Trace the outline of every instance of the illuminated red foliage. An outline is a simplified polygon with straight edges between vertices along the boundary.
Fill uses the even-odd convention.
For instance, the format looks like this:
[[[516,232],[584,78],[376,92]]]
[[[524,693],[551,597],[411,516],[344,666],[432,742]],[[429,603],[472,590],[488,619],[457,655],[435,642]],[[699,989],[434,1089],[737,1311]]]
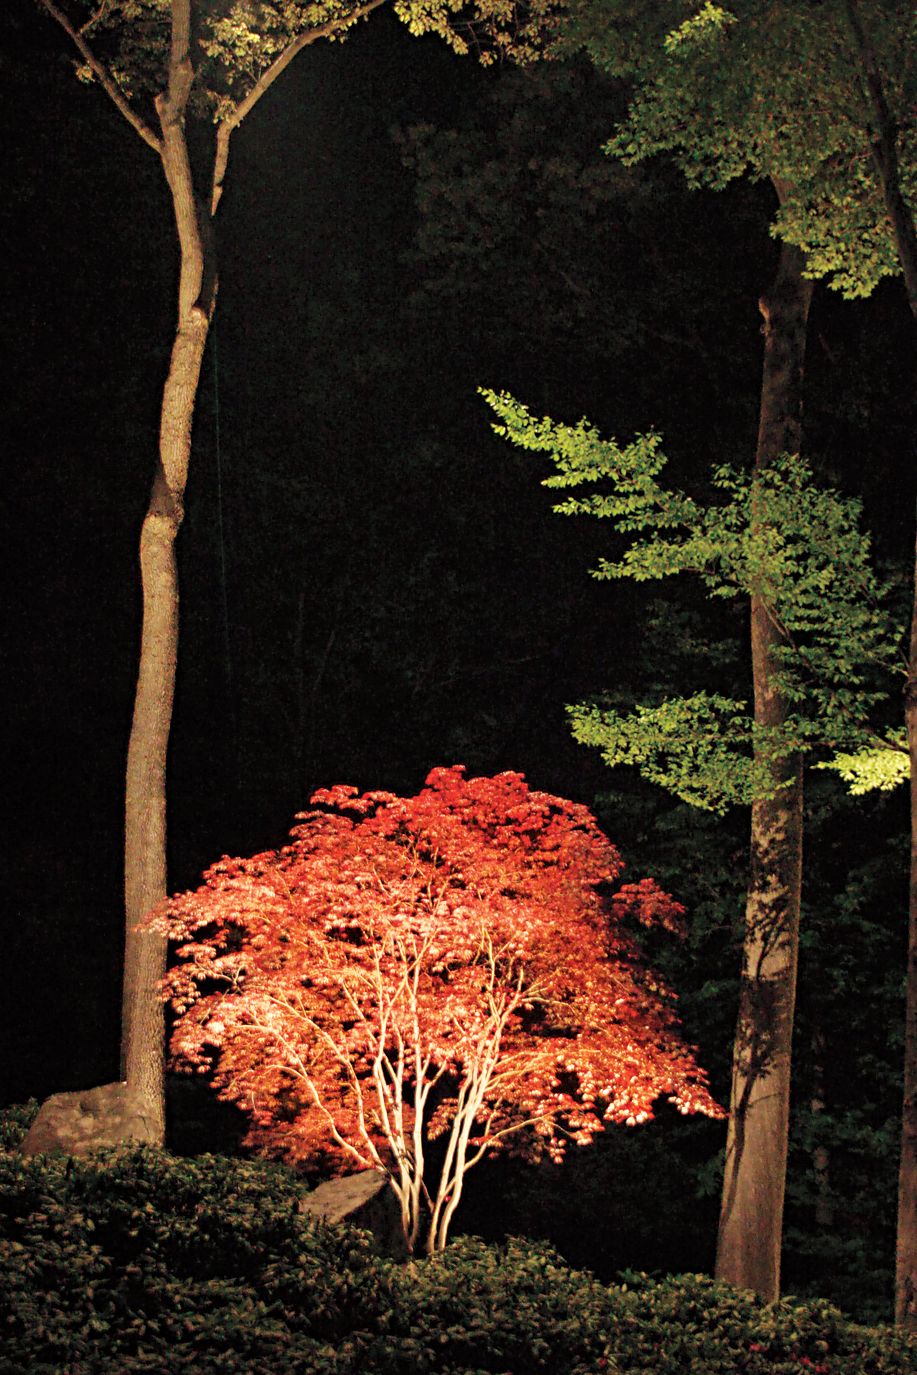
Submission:
[[[428,1250],[442,1247],[466,1171],[486,1153],[511,1143],[521,1155],[561,1157],[568,1142],[586,1144],[608,1124],[647,1121],[661,1096],[683,1111],[720,1115],[695,1059],[678,1034],[672,994],[644,962],[632,932],[634,922],[677,930],[682,909],[650,880],[616,886],[623,862],[587,808],[531,789],[517,773],[468,780],[458,766],[434,770],[415,798],[338,786],[317,792],[286,847],[245,859],[223,859],[205,874],[201,888],[170,900],[156,917],[174,942],[175,963],[164,984],[177,1017],[171,1047],[177,1067],[212,1071],[219,1096],[237,1102],[251,1117],[247,1142],[266,1154],[334,1169],[374,1168],[387,1174],[401,1202],[406,1241],[414,1249],[424,1208],[429,1216]],[[435,1188],[425,1175],[429,1141],[444,1137],[445,1159]]]

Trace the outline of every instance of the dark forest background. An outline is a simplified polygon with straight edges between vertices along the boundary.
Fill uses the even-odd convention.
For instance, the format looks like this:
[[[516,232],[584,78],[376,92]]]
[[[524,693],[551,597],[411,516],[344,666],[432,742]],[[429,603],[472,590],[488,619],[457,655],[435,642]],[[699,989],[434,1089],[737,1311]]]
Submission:
[[[621,438],[653,427],[664,434],[675,481],[696,489],[711,461],[749,462],[753,451],[762,353],[757,297],[774,271],[768,188],[740,183],[721,193],[690,191],[662,162],[626,171],[600,153],[621,106],[620,93],[584,65],[484,71],[379,13],[345,43],[311,48],[238,132],[222,221],[220,302],[196,427],[181,554],[182,638],[170,767],[170,883],[187,888],[214,857],[277,846],[314,788],[340,782],[413,793],[432,766],[463,761],[474,774],[520,769],[533,786],[593,805],[635,875],[651,872],[689,908],[687,944],[652,952],[681,992],[684,1021],[721,1097],[728,1094],[748,819],[690,811],[571,742],[563,707],[610,686],[624,693],[701,680],[713,648],[740,677],[744,619],[691,591],[599,584],[587,576],[609,538],[600,525],[553,516],[542,467],[494,438],[477,387],[507,388],[536,411],[592,422]],[[159,397],[171,334],[175,268],[168,206],[156,160],[94,90],[79,87],[57,37],[22,5],[0,15],[4,280],[3,724],[6,773],[2,1102],[116,1078],[121,946],[122,780],[140,629],[136,542],[154,463]],[[890,1292],[905,940],[906,797],[849,798],[826,774],[812,780],[786,1264],[787,1287],[822,1292],[863,1317],[885,1316]],[[617,1134],[559,1170],[483,1172],[463,1221],[470,1230],[548,1233],[576,1264],[700,1270],[712,1262],[722,1128],[662,1117],[652,1127]],[[816,288],[807,367],[806,444],[818,474],[862,499],[881,564],[903,578],[913,535],[913,390],[904,290],[892,281],[855,304]],[[177,1097],[177,1121],[203,1114]]]

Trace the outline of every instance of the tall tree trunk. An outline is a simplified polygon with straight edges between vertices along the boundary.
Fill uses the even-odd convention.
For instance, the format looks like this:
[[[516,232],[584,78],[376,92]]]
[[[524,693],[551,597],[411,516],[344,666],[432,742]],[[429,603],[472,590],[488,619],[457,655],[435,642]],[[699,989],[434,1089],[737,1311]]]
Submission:
[[[901,1148],[899,1169],[896,1241],[895,1322],[917,1331],[917,551],[915,547],[915,576],[905,713],[910,765],[910,800],[911,834],[904,1056],[904,1073]]]
[[[163,137],[161,157],[171,194],[180,249],[178,320],[161,406],[158,462],[139,544],[143,602],[140,660],[127,762],[125,805],[125,942],[122,1011],[121,1078],[144,1097],[149,1121],[156,1126],[160,1140],[165,1136],[164,1068],[165,1064],[164,1012],[158,986],[166,967],[166,942],[162,936],[142,927],[143,918],[166,894],[166,769],[178,649],[178,583],[175,542],[181,522],[190,455],[192,425],[208,331],[216,296],[216,282],[208,214],[196,199],[185,133],[185,110],[193,76],[188,50],[188,6],[174,5],[169,88],[156,101]]]
[[[62,28],[79,52],[82,61],[130,126],[160,158],[170,191],[180,249],[178,320],[162,402],[158,461],[140,542],[143,613],[140,660],[127,762],[125,802],[125,937],[122,1010],[121,1075],[145,1100],[147,1124],[164,1139],[164,1016],[157,985],[165,971],[166,947],[162,939],[143,927],[144,916],[166,895],[166,765],[174,692],[178,639],[178,585],[174,543],[181,524],[190,453],[191,430],[208,332],[216,302],[217,280],[212,228],[224,188],[232,134],[298,53],[317,40],[339,36],[386,0],[370,0],[311,28],[299,28],[300,20],[292,16],[285,45],[237,103],[230,102],[217,123],[207,205],[197,198],[185,134],[185,119],[194,76],[191,54],[191,0],[163,0],[170,14],[167,87],[155,101],[162,137],[126,94],[106,63],[94,52],[88,34],[96,20],[77,28],[56,0],[38,0],[44,10]]]
[[[179,597],[175,542],[183,516],[182,499],[187,473],[191,426],[207,331],[207,318],[197,311],[196,318],[182,322],[177,333],[162,402],[160,456],[139,541],[143,604],[140,659],[127,761],[125,808],[125,944],[122,1010],[121,1078],[143,1095],[160,1135],[164,1139],[164,1009],[157,989],[166,967],[166,938],[139,925],[144,917],[166,894],[166,766],[177,662]],[[180,461],[171,463],[172,480],[167,479],[163,450],[168,447]]]
[[[905,704],[905,717],[910,763],[910,823],[911,835],[901,1152],[899,1170],[896,1242],[895,1322],[917,1331],[917,552],[915,548],[915,576]],[[887,101],[884,78],[858,0],[847,0],[847,14],[864,79],[865,91],[872,117],[873,138],[872,147],[873,161],[895,243],[911,313],[917,327],[917,226],[913,212],[902,193],[898,155],[899,132]]]
[[[802,855],[802,766],[798,754],[759,760],[768,769],[775,794],[752,805],[750,882],[747,895],[741,991],[734,1049],[729,1123],[716,1264],[716,1277],[753,1290],[770,1303],[779,1297],[782,1224],[786,1170],[792,1033],[797,965]],[[766,336],[755,471],[760,475],[781,453],[800,451],[803,364],[811,284],[802,278],[804,259],[797,249],[784,245],[773,287],[759,302]],[[779,732],[788,709],[777,684],[782,636],[763,589],[751,597],[751,641],[756,729]]]

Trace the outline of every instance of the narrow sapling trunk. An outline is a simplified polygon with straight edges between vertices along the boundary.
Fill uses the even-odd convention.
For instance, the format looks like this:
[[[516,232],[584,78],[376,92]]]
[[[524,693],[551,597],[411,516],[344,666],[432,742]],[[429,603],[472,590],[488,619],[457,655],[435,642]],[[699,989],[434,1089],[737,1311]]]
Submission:
[[[752,805],[750,882],[747,895],[741,991],[733,1061],[730,1113],[716,1263],[716,1277],[755,1291],[769,1303],[779,1297],[782,1226],[786,1170],[792,1033],[797,968],[802,856],[802,770],[800,756],[792,753],[766,762],[774,795]],[[803,364],[811,285],[802,277],[803,259],[798,250],[784,245],[773,287],[759,303],[764,320],[765,350],[755,471],[760,474],[782,454],[799,452]],[[788,708],[779,687],[779,656],[784,640],[764,587],[751,598],[751,638],[755,721],[758,731],[780,732]]]

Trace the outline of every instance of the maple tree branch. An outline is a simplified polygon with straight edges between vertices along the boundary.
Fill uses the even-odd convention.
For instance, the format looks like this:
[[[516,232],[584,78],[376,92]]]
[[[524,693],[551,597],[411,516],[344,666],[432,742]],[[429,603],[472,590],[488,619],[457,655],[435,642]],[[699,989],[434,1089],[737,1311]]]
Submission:
[[[484,1152],[478,1151],[469,1163],[467,1151],[472,1129],[485,1097],[489,1076],[485,1069],[473,1077],[467,1094],[454,1121],[433,1213],[430,1231],[430,1250],[440,1250],[444,1248],[450,1224],[461,1198],[464,1178],[468,1170]]]
[[[487,1149],[484,1143],[468,1160],[468,1146],[474,1124],[483,1104],[500,1056],[501,1044],[508,1020],[518,1001],[518,997],[510,996],[498,1003],[493,993],[497,970],[497,964],[489,934],[485,930],[482,934],[482,947],[486,952],[489,976],[488,987],[489,1023],[480,1039],[477,1059],[467,1068],[456,1098],[456,1107],[431,1220],[429,1243],[431,1249],[440,1249],[444,1246],[450,1223],[461,1197],[464,1174],[480,1159]],[[491,1112],[488,1125],[494,1117]]]
[[[376,1092],[381,1130],[400,1165],[405,1151],[400,1144],[403,1139],[403,1131],[398,1130],[402,1104],[401,1091],[401,1076],[392,1065],[385,1049],[384,1041],[380,1038],[378,1048],[373,1062],[372,1077]],[[393,1126],[386,1090],[391,1092],[393,1101],[392,1106],[396,1122]]]
[[[93,52],[82,33],[99,18],[104,5],[82,30],[76,30],[67,17],[53,0],[37,0],[40,5],[50,17],[54,19],[67,34],[102,87],[121,114],[140,136],[157,154],[162,155],[163,147],[162,142],[133,108],[120,89],[109,71]]]
[[[331,1052],[334,1059],[344,1070],[350,1082],[357,1104],[359,1128],[370,1162],[368,1166],[366,1157],[352,1143],[347,1141],[339,1130],[334,1116],[321,1097],[313,1077],[295,1047],[278,1029],[254,1020],[251,1025],[278,1043],[289,1057],[286,1068],[301,1080],[309,1092],[314,1104],[327,1121],[330,1133],[335,1143],[351,1155],[361,1164],[388,1174],[387,1170],[366,1128],[361,1084],[349,1058],[339,1051],[333,1039],[312,1018],[304,1017],[303,1020]],[[290,1006],[275,998],[269,998],[268,1002],[290,1011]]]
[[[242,100],[220,122],[217,129],[210,209],[211,216],[215,215],[222,195],[229,154],[229,143],[232,134],[285,69],[303,49],[318,40],[346,30],[387,0],[367,0],[345,17],[329,21],[299,35],[285,48],[262,74]]]
[[[398,1165],[403,1190],[410,1190],[409,1154],[405,1146],[403,1111],[404,1103],[404,1044],[396,1022],[393,1029],[396,1051],[394,1064],[386,1048],[391,1013],[395,1002],[405,984],[406,973],[394,994],[386,1000],[378,947],[373,949],[373,975],[361,970],[353,971],[362,976],[363,984],[375,995],[378,1014],[378,1027],[375,1031],[363,1007],[344,980],[339,985],[358,1025],[364,1028],[371,1041],[375,1038],[376,1048],[373,1054],[371,1077],[375,1088],[381,1130]],[[301,1019],[322,1037],[333,1058],[346,1069],[357,1103],[359,1130],[375,1158],[379,1159],[366,1124],[362,1085],[348,1055],[340,1050],[328,1033],[321,1030],[304,1012]],[[387,1088],[392,1094],[391,1108],[386,1093]]]

